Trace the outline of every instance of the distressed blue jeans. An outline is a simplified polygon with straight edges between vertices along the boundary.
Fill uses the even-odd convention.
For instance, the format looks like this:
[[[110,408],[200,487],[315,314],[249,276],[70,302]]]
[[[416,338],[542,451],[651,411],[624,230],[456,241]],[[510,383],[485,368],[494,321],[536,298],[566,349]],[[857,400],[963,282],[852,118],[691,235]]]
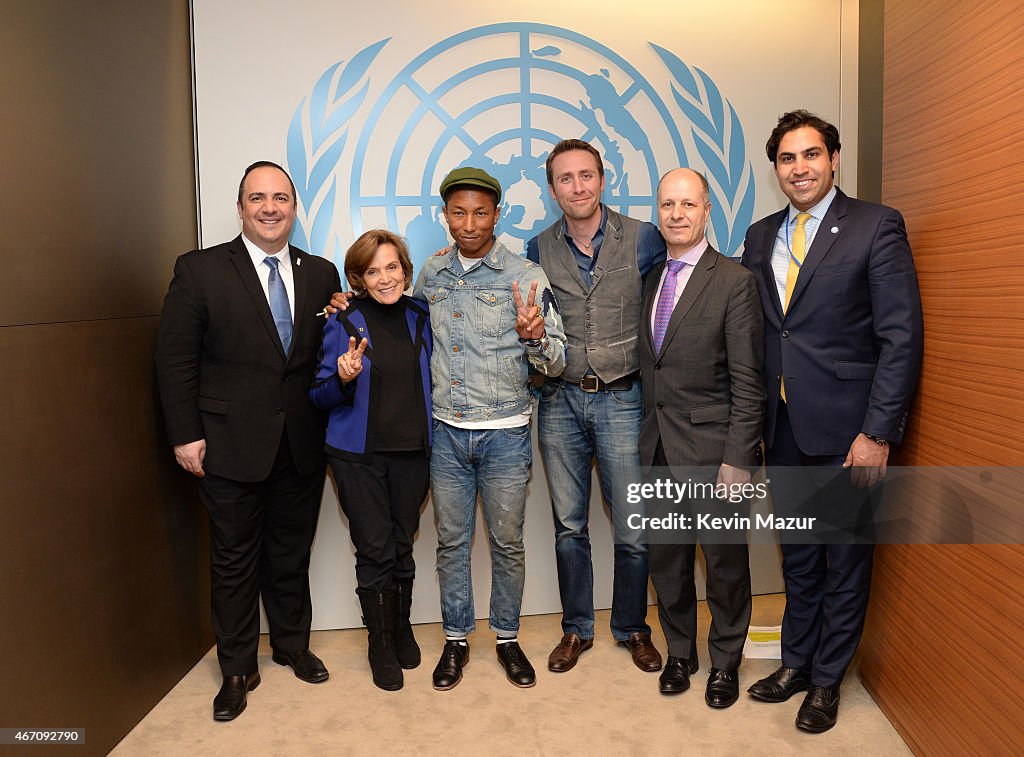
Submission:
[[[476,629],[471,572],[471,544],[475,526],[477,497],[479,493],[487,527],[491,559],[490,629],[500,634],[514,634],[518,632],[525,577],[525,551],[523,537],[526,491],[532,459],[530,425],[507,429],[470,430],[457,428],[434,420],[431,459],[431,488],[438,535],[437,568],[440,586],[443,627],[447,634],[466,634]]]
[[[638,380],[628,390],[585,393],[577,386],[550,379],[543,385],[538,418],[539,441],[552,503],[556,541],[555,546],[564,633],[574,633],[587,640],[594,637],[593,570],[588,526],[590,506],[592,459],[597,459],[602,494],[611,514],[614,540],[614,567],[611,630],[615,640],[626,640],[632,632],[650,633],[646,622],[647,608],[648,557],[642,530],[627,528],[629,513],[642,512],[642,505],[629,505],[626,500],[627,485],[641,481],[638,447],[640,426],[643,414],[642,388]]]

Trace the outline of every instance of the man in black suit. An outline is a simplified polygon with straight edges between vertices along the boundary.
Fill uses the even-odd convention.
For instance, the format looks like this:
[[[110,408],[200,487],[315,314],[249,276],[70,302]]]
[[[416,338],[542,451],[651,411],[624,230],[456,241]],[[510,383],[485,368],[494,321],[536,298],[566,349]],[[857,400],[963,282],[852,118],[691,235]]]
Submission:
[[[790,206],[751,225],[746,237],[743,263],[757,278],[765,319],[765,375],[768,397],[764,438],[767,465],[850,468],[845,488],[870,487],[884,476],[890,445],[901,442],[919,371],[922,351],[922,315],[916,274],[902,216],[893,208],[849,198],[832,183],[839,163],[839,133],[835,126],[804,110],[783,114],[765,147]],[[841,681],[859,643],[867,607],[874,545],[872,543],[782,544],[787,600],[782,633],[782,667],[748,689],[757,700],[783,702],[799,691],[808,690],[795,722],[798,728],[815,733],[830,729],[836,722]],[[841,519],[849,518],[849,499],[840,486],[821,514]],[[773,490],[776,507],[793,507],[794,491]],[[833,536],[822,541],[844,541]]]
[[[645,411],[640,434],[640,464],[677,472],[681,468],[687,479],[725,486],[725,491],[740,492],[750,480],[749,467],[758,463],[765,394],[762,378],[763,337],[761,309],[754,277],[739,264],[721,255],[707,243],[705,230],[711,207],[706,178],[689,168],[667,172],[659,184],[657,194],[659,228],[668,248],[668,260],[651,270],[645,284],[641,313],[640,361]],[[751,611],[751,594],[747,544],[744,534],[708,534],[700,537],[707,567],[707,597],[712,619],[708,642],[712,666],[704,695],[707,705],[717,708],[730,707],[738,698],[738,669]],[[652,540],[648,547],[651,576],[658,595],[659,618],[668,643],[669,657],[658,683],[661,693],[674,694],[689,689],[689,676],[698,670],[696,593],[694,582],[695,540],[677,532],[667,539]],[[716,516],[733,512],[738,505],[712,500]],[[689,503],[697,511],[707,509],[708,499]]]
[[[239,187],[237,206],[243,233],[228,243],[179,256],[161,316],[156,356],[157,372],[169,439],[179,465],[199,478],[200,495],[210,515],[212,619],[224,683],[214,701],[214,720],[232,720],[246,708],[246,694],[260,683],[257,660],[259,625],[258,600],[262,594],[275,662],[292,667],[298,678],[314,684],[328,679],[328,671],[308,647],[312,612],[308,581],[308,567],[325,475],[324,418],[309,404],[308,391],[317,361],[323,323],[317,313],[340,286],[338,270],[329,262],[287,244],[295,219],[296,195],[289,175],[276,163],[258,162],[246,169]]]

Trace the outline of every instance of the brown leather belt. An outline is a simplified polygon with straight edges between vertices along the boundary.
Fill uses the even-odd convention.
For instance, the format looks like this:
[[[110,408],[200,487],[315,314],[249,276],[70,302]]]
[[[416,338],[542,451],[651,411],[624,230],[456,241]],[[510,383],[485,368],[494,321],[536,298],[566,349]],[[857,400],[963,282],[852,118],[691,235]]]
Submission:
[[[555,380],[569,386],[577,387],[582,391],[588,393],[596,393],[602,391],[622,391],[631,389],[634,383],[640,376],[639,370],[635,372],[606,383],[599,379],[599,377],[593,374],[589,374],[585,376],[578,382],[571,382],[557,377]]]

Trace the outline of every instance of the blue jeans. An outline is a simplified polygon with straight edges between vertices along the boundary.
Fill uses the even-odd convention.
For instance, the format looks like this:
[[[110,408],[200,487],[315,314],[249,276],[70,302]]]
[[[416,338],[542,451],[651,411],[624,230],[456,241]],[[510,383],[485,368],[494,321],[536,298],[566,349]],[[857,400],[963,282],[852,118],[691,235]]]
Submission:
[[[638,440],[643,411],[642,391],[639,380],[628,390],[585,393],[577,386],[550,379],[543,386],[538,418],[538,434],[552,503],[556,540],[556,560],[563,615],[562,630],[590,640],[594,635],[593,573],[588,525],[591,488],[591,464],[594,457],[598,462],[602,494],[611,514],[615,547],[611,631],[616,640],[626,640],[632,632],[650,633],[646,622],[647,608],[648,557],[642,530],[628,528],[627,519],[631,512],[642,513],[642,505],[629,505],[626,500],[627,484],[642,481],[638,453]]]
[[[437,565],[440,587],[443,630],[451,634],[466,634],[476,629],[471,572],[471,544],[475,526],[477,496],[479,492],[488,532],[491,558],[491,588],[489,628],[500,634],[514,634],[518,632],[525,577],[525,551],[523,537],[526,491],[532,459],[530,425],[507,429],[473,430],[460,429],[434,420],[431,460],[431,484],[438,536]]]

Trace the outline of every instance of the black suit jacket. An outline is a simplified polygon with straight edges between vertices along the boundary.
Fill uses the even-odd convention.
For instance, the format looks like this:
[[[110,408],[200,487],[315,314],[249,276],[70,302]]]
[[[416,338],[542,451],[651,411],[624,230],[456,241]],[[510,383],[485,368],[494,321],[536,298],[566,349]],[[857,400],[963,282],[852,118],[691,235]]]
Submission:
[[[156,356],[157,373],[169,440],[173,446],[205,438],[207,447],[204,470],[215,475],[242,482],[261,481],[269,475],[285,428],[296,469],[305,476],[324,468],[325,417],[309,403],[308,392],[317,362],[324,320],[316,315],[340,288],[339,272],[332,263],[290,246],[295,298],[293,334],[289,355],[285,355],[268,302],[241,235],[230,242],[207,249],[193,251],[178,258],[161,317]]]
[[[651,271],[646,280],[643,294],[640,355],[645,412],[640,435],[641,464],[651,466],[659,437],[662,441],[667,461],[671,466],[749,466],[757,462],[761,436],[765,396],[762,378],[763,338],[761,308],[753,275],[709,246],[695,266],[670,319],[660,353],[654,353],[650,314],[657,305],[664,262]]]
[[[844,455],[859,432],[901,442],[921,363],[923,326],[917,278],[902,216],[893,208],[852,199],[838,190],[805,256],[788,311],[784,315],[770,262],[776,235],[787,214],[785,209],[753,224],[746,234],[743,264],[757,277],[765,318],[765,377],[768,394],[765,440],[770,449],[774,437],[776,412],[780,395],[780,375],[784,375],[793,434],[802,452],[808,455]]]

